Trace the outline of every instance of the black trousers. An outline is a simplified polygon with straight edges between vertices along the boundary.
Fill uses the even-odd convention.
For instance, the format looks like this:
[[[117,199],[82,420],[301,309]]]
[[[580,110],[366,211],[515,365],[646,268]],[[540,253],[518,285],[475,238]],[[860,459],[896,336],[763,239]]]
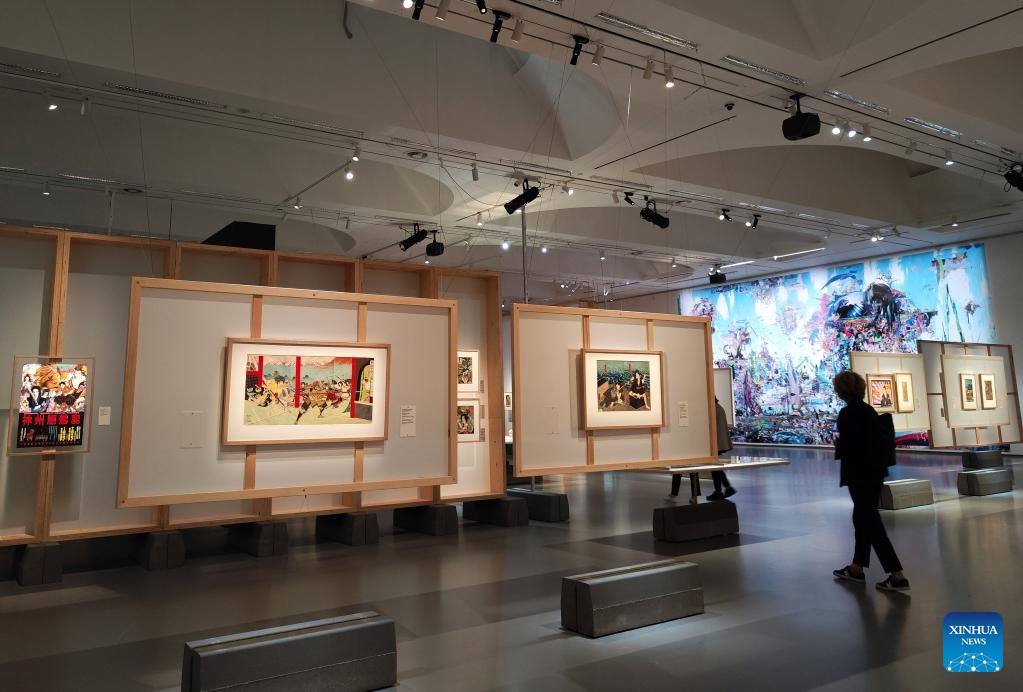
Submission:
[[[712,471],[711,474],[715,490],[718,492],[722,492],[723,487],[730,487],[730,484],[726,476],[724,471]],[[672,474],[671,495],[676,497],[679,493],[683,474]]]
[[[886,572],[897,572],[903,569],[884,527],[878,508],[883,482],[876,483],[848,485],[848,490],[854,506],[852,516],[855,538],[855,542],[853,562],[863,567],[869,567],[871,547],[873,549]]]

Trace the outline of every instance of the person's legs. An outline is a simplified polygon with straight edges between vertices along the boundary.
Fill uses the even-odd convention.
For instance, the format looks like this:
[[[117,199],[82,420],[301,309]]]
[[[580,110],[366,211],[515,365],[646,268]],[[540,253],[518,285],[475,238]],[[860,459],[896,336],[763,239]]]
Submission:
[[[672,474],[671,487],[671,491],[670,493],[672,497],[677,497],[679,493],[680,489],[680,485],[682,480],[682,474]]]
[[[869,505],[872,494],[870,486],[849,485],[848,490],[853,503],[853,511],[852,518],[854,529],[854,555],[851,565],[855,571],[859,571],[869,566],[871,543],[871,530],[872,526],[870,513],[877,511],[876,503],[872,509]]]
[[[711,473],[713,485],[716,492],[721,493],[724,486],[728,486],[727,480],[723,471],[712,471]]]
[[[871,544],[885,572],[892,573],[902,578],[902,566],[888,536],[879,512],[877,508],[880,497],[882,485],[880,483],[875,486],[870,486],[870,492],[873,499],[869,506],[875,508],[865,517],[867,524]]]

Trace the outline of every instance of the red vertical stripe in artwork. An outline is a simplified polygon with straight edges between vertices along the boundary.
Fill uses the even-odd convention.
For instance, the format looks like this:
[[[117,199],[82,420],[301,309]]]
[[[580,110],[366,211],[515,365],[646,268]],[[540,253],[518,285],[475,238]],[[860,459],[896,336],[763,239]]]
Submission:
[[[301,356],[295,356],[295,377],[294,382],[295,386],[294,403],[294,408],[299,408],[301,405]]]
[[[357,388],[359,383],[357,381],[357,374],[355,368],[355,362],[354,358],[349,358],[349,368],[351,381],[349,390],[350,402],[350,418],[356,418],[356,404],[355,406]]]
[[[262,388],[264,383],[263,378],[264,356],[260,355],[258,359],[257,383],[258,387]]]

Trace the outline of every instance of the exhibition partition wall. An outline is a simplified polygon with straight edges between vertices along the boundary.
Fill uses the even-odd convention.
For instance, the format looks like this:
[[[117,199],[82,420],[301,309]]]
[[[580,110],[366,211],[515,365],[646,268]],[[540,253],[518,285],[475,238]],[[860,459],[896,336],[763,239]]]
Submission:
[[[852,370],[864,377],[867,383],[866,401],[879,412],[892,414],[894,427],[897,432],[924,431],[930,427],[929,408],[924,386],[925,380],[924,358],[919,354],[861,352],[855,351],[850,354]]]
[[[593,309],[516,305],[512,312],[515,472],[518,476],[585,472],[704,463],[717,457],[709,319],[646,313],[627,313]]]
[[[59,355],[95,357],[95,371],[89,376],[93,408],[88,452],[58,455],[8,456],[6,443],[0,451],[0,546],[246,521],[500,496],[504,490],[501,388],[486,386],[501,379],[500,278],[494,273],[451,270],[332,257],[262,251],[137,238],[0,226],[0,312],[5,327],[0,333],[0,357],[12,364],[16,355]],[[211,448],[180,447],[197,431],[218,445],[216,468],[230,474],[241,468],[242,489],[254,492],[216,501],[163,502],[155,507],[118,506],[118,472],[122,436],[130,432],[121,428],[133,276],[260,286],[439,299],[458,303],[457,347],[478,350],[480,433],[480,441],[457,443],[458,483],[419,485],[423,480],[395,470],[377,456],[379,442],[345,443],[364,445],[363,486],[341,484],[337,487],[371,487],[370,482],[384,482],[389,487],[301,495],[273,493],[273,487],[327,485],[338,477],[336,469],[319,476],[330,465],[316,459],[317,444],[260,447],[253,461],[246,462],[247,445],[219,447],[219,408],[213,425],[195,420],[198,407],[179,407],[164,427],[185,456],[211,452]],[[235,299],[249,302],[238,337],[252,337],[252,296],[263,295],[262,338],[357,342],[329,326],[315,326],[322,333],[297,334],[288,327],[289,312],[280,301],[305,301],[298,311],[316,311],[308,294],[237,288]],[[418,343],[400,335],[405,317],[400,304],[383,300],[371,311],[372,296],[365,296],[368,339],[414,349]],[[388,424],[400,440],[400,404],[416,404],[419,436],[423,434],[423,420],[450,403],[446,391],[425,402],[392,400]],[[157,364],[194,389],[222,387],[223,371],[212,382],[180,369],[178,361]],[[173,475],[180,470],[164,464],[141,497],[149,497],[163,474]],[[0,391],[12,392],[11,365],[0,369]],[[445,371],[450,366],[421,357],[414,368]],[[443,457],[444,473],[429,472],[415,475],[447,479],[451,458]],[[159,390],[136,395],[158,400],[172,392]],[[0,422],[10,431],[10,410],[0,408]],[[391,363],[391,387],[404,375]]]

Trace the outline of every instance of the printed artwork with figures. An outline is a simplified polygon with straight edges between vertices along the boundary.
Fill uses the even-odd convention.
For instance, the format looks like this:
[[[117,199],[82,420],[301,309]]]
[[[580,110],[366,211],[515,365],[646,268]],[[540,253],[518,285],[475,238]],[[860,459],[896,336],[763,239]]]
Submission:
[[[983,244],[971,244],[818,269],[788,275],[688,291],[680,295],[680,314],[711,317],[715,367],[732,367],[736,417],[732,436],[736,441],[828,445],[834,441],[834,421],[841,406],[830,383],[835,374],[850,367],[851,351],[915,353],[917,339],[990,343],[994,338]],[[899,444],[927,445],[926,431],[901,437]]]
[[[474,384],[474,379],[473,359],[468,356],[461,356],[457,358],[457,382],[461,385],[469,385]]]
[[[371,422],[373,417],[373,381],[374,359],[370,358],[277,355],[252,353],[246,355],[244,403],[244,425],[285,425],[362,424]]]
[[[654,395],[650,375],[650,362],[641,360],[628,361],[614,360],[597,360],[596,389],[599,411],[651,411],[651,400]]]
[[[17,394],[17,425],[14,433],[16,449],[75,447],[83,445],[84,420],[89,394],[89,367],[87,363],[52,362],[23,364],[15,373],[20,376],[20,390]]]
[[[890,376],[868,376],[867,381],[868,388],[867,395],[868,403],[879,412],[891,412],[896,410],[895,405],[895,395],[894,378]]]

